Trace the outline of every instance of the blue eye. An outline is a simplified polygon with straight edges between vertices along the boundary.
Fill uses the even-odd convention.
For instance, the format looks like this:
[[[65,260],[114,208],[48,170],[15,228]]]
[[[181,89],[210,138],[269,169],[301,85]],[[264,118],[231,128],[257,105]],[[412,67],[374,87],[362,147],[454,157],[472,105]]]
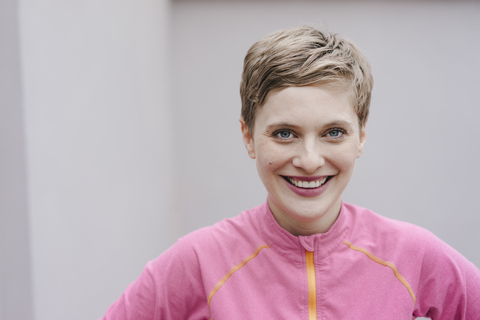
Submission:
[[[286,131],[282,131],[284,132],[280,132],[279,134],[281,138],[289,138],[291,135],[291,133]]]
[[[340,138],[345,132],[343,130],[339,129],[334,129],[328,132],[328,136],[332,138]]]
[[[276,132],[275,131],[274,135],[281,139],[288,139],[292,138],[293,134],[289,131],[284,130],[280,130]]]

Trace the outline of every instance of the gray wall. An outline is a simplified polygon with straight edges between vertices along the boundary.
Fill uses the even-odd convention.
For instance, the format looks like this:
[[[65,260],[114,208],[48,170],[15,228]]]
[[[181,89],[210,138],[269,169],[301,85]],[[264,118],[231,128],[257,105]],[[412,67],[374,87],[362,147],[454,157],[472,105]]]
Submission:
[[[250,45],[270,32],[306,23],[346,35],[360,46],[371,61],[376,81],[365,153],[359,161],[356,173],[343,199],[372,209],[383,215],[421,225],[435,233],[479,266],[480,216],[474,205],[480,179],[479,104],[475,94],[479,87],[479,57],[480,6],[479,2],[345,1],[173,1],[82,0],[62,1],[4,0],[0,6],[0,319],[74,320],[99,318],[147,263],[184,234],[264,202],[267,195],[257,175],[254,162],[246,155],[240,134],[238,89],[243,58]]]
[[[18,3],[14,0],[1,0],[0,5],[0,319],[32,320],[33,311],[31,287],[31,258],[28,216],[24,120],[23,121],[20,53],[19,44]]]
[[[33,319],[37,320],[92,319],[101,317],[108,307],[139,274],[148,260],[152,259],[169,246],[171,220],[168,214],[170,153],[171,136],[168,94],[168,64],[169,2],[149,0],[134,1],[52,1],[12,0],[1,3],[0,95],[0,161],[0,218],[0,300],[2,320]]]
[[[235,1],[219,2],[180,1],[173,5],[173,86],[172,97],[176,132],[175,149],[176,179],[189,182],[179,187],[189,201],[177,202],[184,219],[184,232],[188,232],[244,210],[265,201],[266,193],[256,173],[254,162],[248,158],[241,139],[239,122],[240,102],[238,91],[243,58],[249,47],[263,36],[276,30],[309,24],[344,35],[353,40],[367,56],[372,64],[375,81],[371,114],[367,127],[368,138],[364,155],[359,159],[354,177],[344,195],[344,201],[367,207],[385,216],[417,224],[430,230],[480,267],[480,214],[475,202],[479,192],[480,164],[480,104],[477,96],[480,85],[480,44],[477,40],[480,33],[480,2],[430,1],[426,2],[402,1],[326,1],[282,2],[278,1],[246,2]]]

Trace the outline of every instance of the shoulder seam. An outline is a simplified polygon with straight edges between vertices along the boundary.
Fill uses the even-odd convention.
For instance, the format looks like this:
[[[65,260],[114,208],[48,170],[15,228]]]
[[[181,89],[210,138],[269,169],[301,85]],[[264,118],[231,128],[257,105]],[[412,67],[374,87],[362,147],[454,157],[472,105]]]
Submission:
[[[226,275],[219,281],[211,291],[208,297],[207,302],[210,309],[210,304],[211,300],[216,293],[225,282],[229,279],[232,274],[240,269],[247,263],[251,260],[255,258],[262,249],[268,249],[271,247],[267,245],[259,245],[254,252],[243,260],[238,264],[230,269]]]
[[[398,280],[406,287],[413,300],[414,306],[416,302],[416,298],[414,293],[410,285],[406,280],[399,272],[395,265],[392,263],[381,259],[372,254],[367,250],[363,248],[354,246],[353,244],[348,241],[346,241],[342,242],[350,248],[350,249],[364,253],[365,255],[375,262],[385,266],[390,267],[393,271]]]

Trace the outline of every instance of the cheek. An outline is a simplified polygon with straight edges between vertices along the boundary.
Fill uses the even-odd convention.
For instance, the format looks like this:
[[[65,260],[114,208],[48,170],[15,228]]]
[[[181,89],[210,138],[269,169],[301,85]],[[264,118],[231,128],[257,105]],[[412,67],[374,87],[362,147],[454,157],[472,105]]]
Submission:
[[[260,170],[273,171],[279,168],[284,166],[289,160],[288,151],[280,146],[274,144],[268,143],[261,144],[261,143],[256,146],[257,164]]]
[[[358,145],[353,141],[345,141],[344,143],[338,144],[324,144],[323,147],[324,155],[327,161],[334,165],[336,167],[341,170],[347,170],[353,166],[357,158]]]
[[[343,171],[349,171],[353,170],[357,157],[358,149],[359,148],[355,145],[351,145],[341,150],[338,150],[337,156],[335,158],[336,160],[336,164],[339,169]]]

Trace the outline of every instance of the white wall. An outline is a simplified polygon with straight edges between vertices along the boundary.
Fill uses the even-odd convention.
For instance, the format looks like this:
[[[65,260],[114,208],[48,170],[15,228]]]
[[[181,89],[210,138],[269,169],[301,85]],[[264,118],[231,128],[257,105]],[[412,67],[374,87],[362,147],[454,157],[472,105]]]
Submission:
[[[101,317],[108,307],[141,272],[146,262],[161,253],[170,244],[167,209],[169,196],[169,177],[171,134],[168,99],[167,50],[169,7],[167,1],[87,0],[72,1],[22,0],[20,4],[20,22],[25,122],[26,126],[29,208],[33,278],[34,320],[93,319]]]
[[[309,24],[344,35],[353,40],[367,56],[372,64],[375,81],[371,114],[367,127],[368,137],[365,153],[357,164],[356,173],[344,195],[345,201],[367,207],[383,215],[417,224],[432,231],[480,267],[480,214],[475,202],[479,192],[480,168],[479,124],[480,110],[477,94],[480,85],[480,44],[477,39],[480,29],[480,2],[348,1],[225,1],[180,1],[173,4],[173,101],[177,139],[175,145],[176,180],[189,182],[179,187],[187,200],[177,204],[185,220],[183,232],[188,232],[227,217],[265,201],[266,193],[257,176],[254,164],[248,157],[242,144],[238,120],[240,113],[239,82],[244,55],[251,45],[265,35],[276,30]]]

